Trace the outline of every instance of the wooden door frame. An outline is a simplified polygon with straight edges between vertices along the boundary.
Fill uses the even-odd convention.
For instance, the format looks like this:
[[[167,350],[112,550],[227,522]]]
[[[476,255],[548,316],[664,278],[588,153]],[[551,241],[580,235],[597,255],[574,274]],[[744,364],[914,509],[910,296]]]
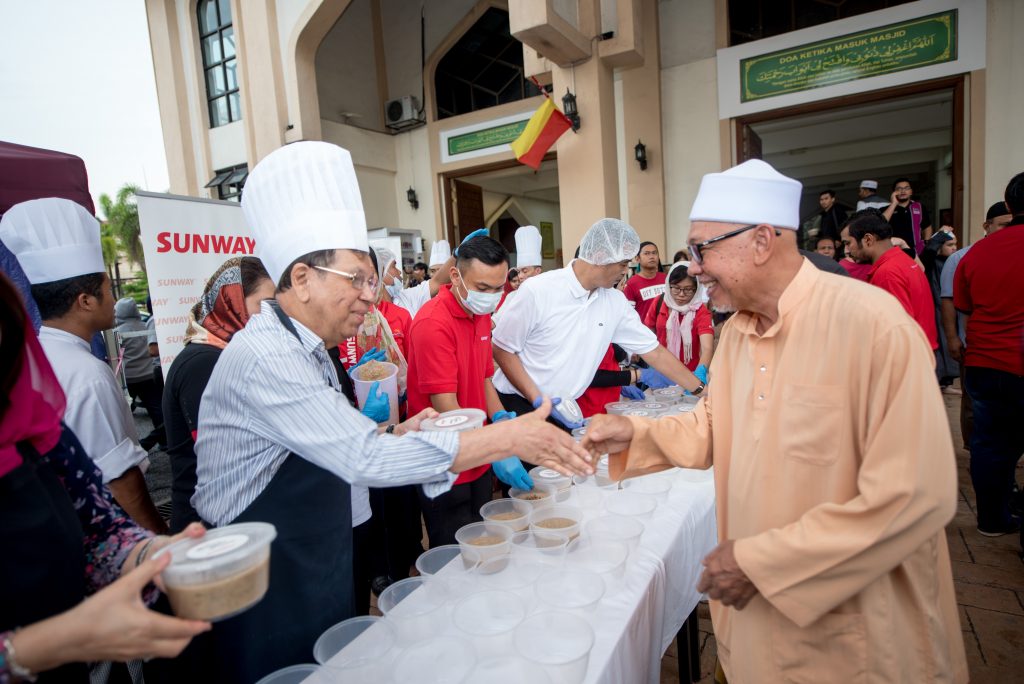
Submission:
[[[514,167],[523,166],[517,159],[512,159],[487,163],[477,166],[439,173],[439,176],[443,202],[443,213],[442,217],[444,237],[451,245],[455,245],[454,221],[451,188],[451,180],[464,180],[469,183],[466,177]],[[542,163],[548,161],[557,159],[557,152],[550,151],[542,158]]]
[[[952,148],[953,154],[951,192],[951,207],[958,244],[962,244],[964,221],[963,211],[964,173],[965,92],[966,74],[952,76],[862,93],[848,95],[746,115],[734,119],[736,142],[733,158],[740,162],[743,127],[753,124],[796,116],[844,108],[864,104],[942,90],[953,90]],[[933,224],[938,221],[940,207],[933,207]]]

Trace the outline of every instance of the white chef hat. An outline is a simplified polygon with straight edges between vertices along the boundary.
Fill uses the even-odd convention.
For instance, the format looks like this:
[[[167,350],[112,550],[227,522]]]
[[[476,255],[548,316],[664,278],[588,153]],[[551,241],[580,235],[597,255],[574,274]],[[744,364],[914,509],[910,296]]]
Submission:
[[[59,198],[44,198],[20,203],[11,207],[0,221],[0,239],[16,256],[21,267],[31,284],[38,284],[52,282],[83,275],[105,272],[100,236],[100,223],[84,207],[70,200]]]
[[[640,250],[640,240],[638,235],[632,227],[620,219],[612,218],[602,218],[593,224],[584,235],[581,241],[579,251],[579,259],[595,265],[606,265],[633,259]]]
[[[450,246],[447,240],[442,239],[434,242],[431,248],[429,266],[439,266],[444,264],[450,259],[452,255]]]
[[[536,266],[542,266],[542,238],[538,229],[531,225],[519,227],[515,233],[516,255],[516,264],[517,268]]]
[[[703,176],[698,194],[689,217],[691,221],[706,221],[726,223],[766,224],[781,228],[797,230],[800,225],[799,211],[802,187],[800,182],[781,174],[766,162],[757,159],[744,162],[721,173],[710,173]]]
[[[369,252],[365,215],[351,156],[347,150],[332,144],[316,141],[304,141],[287,145],[272,152],[257,164],[247,179],[241,203],[245,216],[256,242],[256,251],[274,282],[278,283],[288,266],[298,258],[316,251],[334,249],[348,249]]]
[[[873,190],[877,190],[878,186],[878,182],[874,180],[862,180],[860,187],[863,188]]]

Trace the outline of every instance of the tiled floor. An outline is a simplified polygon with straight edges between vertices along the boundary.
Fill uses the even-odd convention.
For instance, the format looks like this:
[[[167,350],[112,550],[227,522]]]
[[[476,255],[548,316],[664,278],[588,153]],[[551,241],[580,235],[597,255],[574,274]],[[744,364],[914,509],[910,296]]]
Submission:
[[[943,395],[957,452],[960,493],[958,511],[947,529],[947,533],[960,612],[960,618],[972,682],[999,683],[1020,681],[1024,667],[1024,568],[1017,534],[988,539],[977,532],[974,511],[974,495],[968,471],[969,455],[963,448],[959,423],[960,396]],[[701,684],[713,683],[716,652],[715,639],[706,607],[701,608]],[[674,644],[662,659],[661,684],[675,684],[679,682],[676,652]],[[1018,471],[1018,481],[1024,479]]]

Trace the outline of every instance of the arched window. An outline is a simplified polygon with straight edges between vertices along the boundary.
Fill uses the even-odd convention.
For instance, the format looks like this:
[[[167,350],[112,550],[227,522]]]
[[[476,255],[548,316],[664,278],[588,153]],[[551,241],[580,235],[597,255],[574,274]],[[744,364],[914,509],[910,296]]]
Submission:
[[[435,97],[437,105],[437,118],[441,119],[523,99],[541,94],[535,85],[524,78],[522,44],[510,34],[508,12],[492,7],[488,9],[445,55],[439,63],[435,75]]]
[[[237,66],[235,41],[230,4],[230,0],[200,0],[197,6],[198,22],[210,122],[211,128],[240,120],[242,116],[237,76]]]

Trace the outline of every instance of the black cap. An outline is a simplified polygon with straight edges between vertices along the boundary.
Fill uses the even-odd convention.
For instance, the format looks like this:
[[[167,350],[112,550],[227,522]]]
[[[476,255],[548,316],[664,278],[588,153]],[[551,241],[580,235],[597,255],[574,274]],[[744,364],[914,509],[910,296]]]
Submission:
[[[999,216],[1005,215],[1010,213],[1007,209],[1006,205],[1004,201],[1000,201],[990,206],[986,214],[986,222],[990,222],[995,218]]]

